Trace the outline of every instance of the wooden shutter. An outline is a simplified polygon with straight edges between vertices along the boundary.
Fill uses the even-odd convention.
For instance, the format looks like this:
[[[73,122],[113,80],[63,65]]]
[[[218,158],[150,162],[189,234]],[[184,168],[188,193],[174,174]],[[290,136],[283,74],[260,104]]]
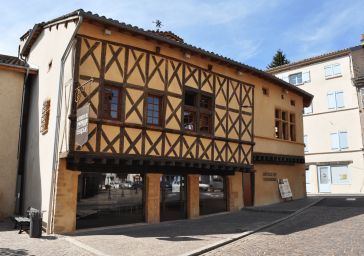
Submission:
[[[48,99],[43,102],[43,103],[41,119],[41,124],[40,131],[42,135],[46,134],[48,131],[49,120],[50,110],[50,103],[51,103],[50,99]]]

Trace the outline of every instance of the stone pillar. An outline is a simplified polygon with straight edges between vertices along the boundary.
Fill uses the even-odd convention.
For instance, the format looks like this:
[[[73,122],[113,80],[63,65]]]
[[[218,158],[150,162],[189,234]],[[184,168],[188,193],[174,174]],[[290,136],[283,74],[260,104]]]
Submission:
[[[199,216],[199,175],[188,175],[187,178],[187,215],[190,220]]]
[[[50,232],[59,234],[62,233],[72,232],[76,230],[76,219],[77,203],[78,181],[79,171],[67,170],[66,163],[66,159],[60,159],[59,168],[56,175],[56,179],[54,201],[53,224],[53,230]]]
[[[242,173],[240,172],[235,172],[235,175],[229,176],[228,175],[226,179],[227,193],[227,210],[231,212],[240,210],[244,205],[243,200],[243,190],[242,177]]]
[[[160,223],[160,182],[161,174],[152,173],[148,173],[145,177],[146,177],[145,188],[145,221],[150,224]]]

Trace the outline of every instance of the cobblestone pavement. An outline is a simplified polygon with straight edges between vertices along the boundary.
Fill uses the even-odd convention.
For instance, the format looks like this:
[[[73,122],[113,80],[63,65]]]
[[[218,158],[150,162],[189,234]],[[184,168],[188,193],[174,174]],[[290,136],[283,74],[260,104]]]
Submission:
[[[60,236],[50,236],[44,235],[42,239],[30,238],[27,233],[18,234],[18,232],[13,230],[13,225],[8,221],[0,222],[0,256],[18,256],[45,255],[60,256],[67,255],[88,256],[92,254],[66,241],[64,237]]]
[[[42,239],[29,238],[28,234],[24,233],[20,235],[13,230],[10,222],[0,222],[0,255],[6,255],[10,256],[21,255],[40,255],[45,256],[82,255],[136,255],[176,255],[187,254],[191,252],[224,240],[240,234],[246,231],[250,231],[263,226],[288,215],[286,211],[272,211],[265,207],[265,211],[242,210],[234,213],[226,213],[203,217],[198,219],[167,222],[154,225],[135,225],[113,228],[89,230],[78,232],[69,236],[50,236],[44,235]],[[299,209],[313,202],[307,199],[281,205],[281,209]],[[279,205],[273,205],[272,209],[280,209]]]
[[[204,254],[205,256],[230,255],[308,255],[364,255],[364,198],[358,198],[354,201],[343,198],[326,198],[316,205],[296,216],[261,232],[259,232]]]

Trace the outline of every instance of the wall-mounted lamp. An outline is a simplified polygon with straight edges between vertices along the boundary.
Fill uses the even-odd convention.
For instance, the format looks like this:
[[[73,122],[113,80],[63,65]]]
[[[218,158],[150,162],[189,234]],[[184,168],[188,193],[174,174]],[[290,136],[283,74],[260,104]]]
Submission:
[[[104,34],[107,35],[111,35],[111,30],[105,28],[104,30]]]
[[[160,53],[161,49],[161,48],[157,46],[155,51],[158,55]]]
[[[208,64],[208,70],[211,71],[213,67],[211,64]]]
[[[242,74],[243,76],[243,72],[239,70],[237,70],[237,75],[241,76]]]

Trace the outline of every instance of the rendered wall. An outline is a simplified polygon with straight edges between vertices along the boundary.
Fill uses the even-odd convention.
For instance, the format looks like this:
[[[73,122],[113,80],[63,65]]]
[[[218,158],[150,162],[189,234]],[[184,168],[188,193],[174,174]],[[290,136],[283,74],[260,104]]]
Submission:
[[[19,129],[21,109],[22,93],[24,81],[24,73],[7,70],[0,68],[0,109],[2,110],[0,113],[0,131],[1,129],[0,138],[1,143],[0,147],[0,220],[13,214],[15,210],[16,194],[17,166],[17,158],[19,134]]]
[[[348,165],[351,180],[350,184],[335,185],[331,184],[331,193],[363,193],[364,185],[364,166],[362,150],[363,146],[361,122],[356,88],[353,84],[352,80],[354,70],[357,75],[360,75],[361,61],[356,61],[357,65],[353,68],[350,55],[336,57],[322,62],[318,62],[288,71],[278,73],[277,76],[281,77],[285,77],[298,72],[310,72],[310,81],[298,86],[302,89],[314,95],[312,106],[313,113],[304,115],[304,134],[307,135],[307,145],[305,155],[306,162],[309,167],[310,175],[309,180],[311,189],[311,193],[319,193],[318,178],[317,171],[319,166],[337,165],[337,162],[345,162],[339,165]],[[330,134],[339,132],[337,131],[347,131],[347,136],[348,148],[340,150],[332,150]],[[327,93],[338,91],[343,92],[343,99],[344,107],[336,109],[328,109]],[[329,79],[325,79],[325,66],[331,64],[340,64],[341,75]],[[359,56],[354,56],[356,60]],[[358,54],[362,54],[359,50]]]
[[[306,196],[305,177],[305,168],[304,164],[288,165],[261,165],[255,164],[255,192],[254,205],[258,206],[261,205],[265,205],[279,202],[283,201],[280,195],[277,181],[265,180],[264,173],[275,173],[277,179],[287,178],[289,182],[293,197],[293,199],[297,199],[302,198]]]
[[[44,29],[31,49],[28,60],[29,64],[39,69],[38,77],[33,81],[30,99],[28,129],[26,145],[25,168],[24,209],[31,206],[44,211],[43,217],[43,221],[47,223],[49,215],[51,190],[53,166],[55,138],[56,116],[58,100],[59,82],[61,66],[61,58],[70,40],[76,25],[74,22],[68,22],[67,27],[63,24]],[[43,103],[47,99],[51,100],[49,124],[48,132],[44,136],[40,132],[40,128],[42,107]]]

